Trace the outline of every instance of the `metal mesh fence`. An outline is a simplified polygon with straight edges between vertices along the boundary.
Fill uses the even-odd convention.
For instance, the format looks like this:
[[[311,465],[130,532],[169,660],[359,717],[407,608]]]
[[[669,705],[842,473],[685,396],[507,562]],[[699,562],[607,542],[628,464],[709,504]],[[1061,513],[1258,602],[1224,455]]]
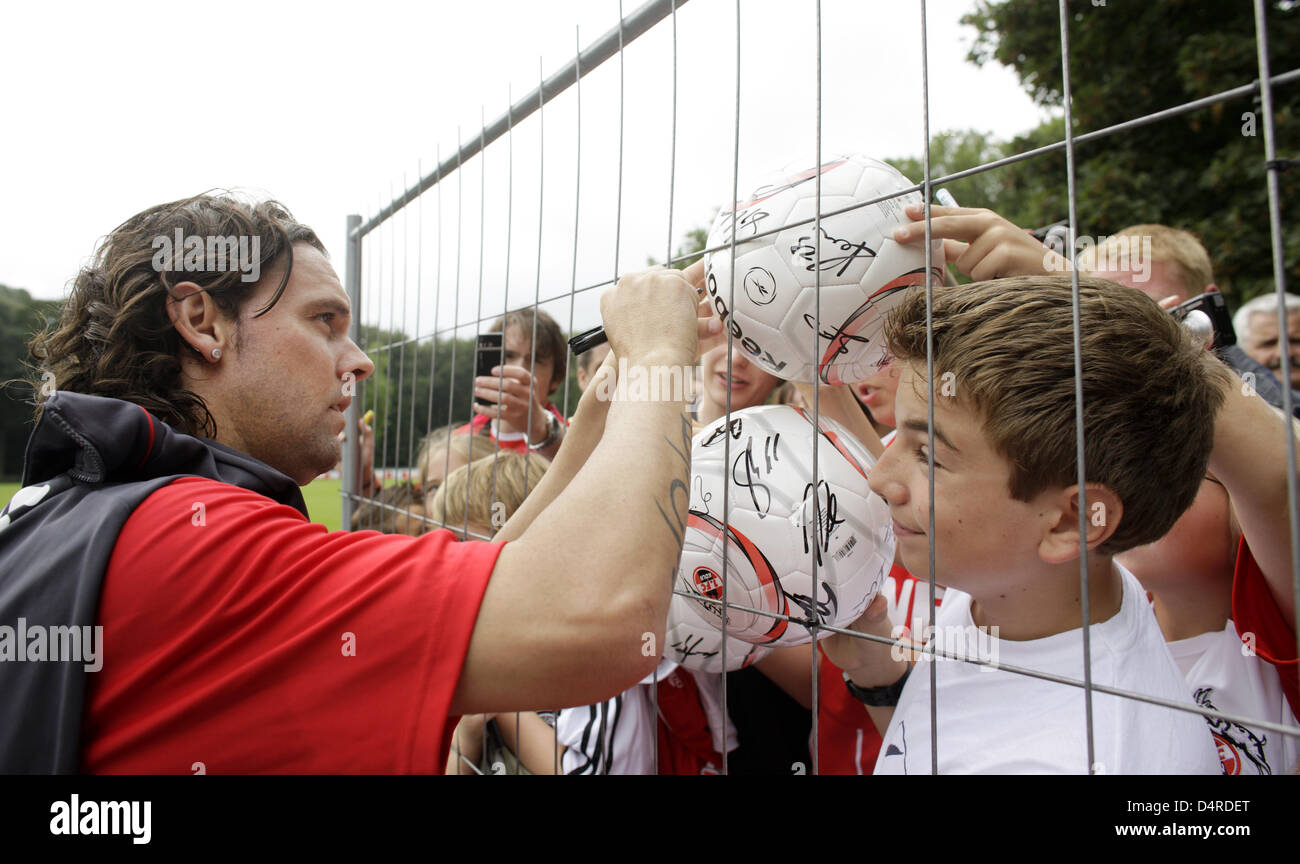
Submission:
[[[686,0],[653,0],[624,16],[618,26],[577,51],[573,60],[546,77],[540,68],[537,88],[511,103],[504,114],[463,136],[454,154],[438,154],[435,167],[393,191],[370,219],[349,216],[345,284],[355,310],[353,337],[376,363],[376,375],[362,386],[348,414],[349,429],[368,411],[378,418],[374,460],[393,485],[415,470],[422,439],[436,428],[455,429],[471,419],[472,340],[507,313],[524,307],[546,311],[572,334],[579,319],[590,323],[598,291],[639,266],[619,255],[624,213],[625,96],[623,70],[632,43],[655,27],[669,32],[672,52],[656,61],[670,111],[661,121],[671,130],[669,152],[663,156],[668,193],[663,260],[678,264],[699,253],[674,255],[673,201],[680,165],[690,156],[679,143],[678,10]],[[1218,93],[1081,134],[1074,133],[1069,58],[1072,13],[1067,0],[1059,0],[1064,126],[1062,140],[942,176],[931,176],[926,2],[916,5],[924,134],[922,182],[893,194],[811,217],[815,232],[824,218],[919,190],[925,202],[926,272],[930,271],[930,202],[938,185],[1064,151],[1068,214],[1066,248],[1074,251],[1079,230],[1075,181],[1075,146],[1250,97],[1260,98],[1280,343],[1287,346],[1284,251],[1277,173],[1287,166],[1276,155],[1273,89],[1295,84],[1300,68],[1275,73],[1269,67],[1267,12],[1265,0],[1254,0],[1259,77]],[[1087,731],[1087,763],[1078,770],[1094,770],[1093,695],[1109,694],[1295,737],[1300,728],[1097,684],[1092,677],[1090,582],[1085,545],[1079,557],[1079,588],[1082,605],[1083,677],[1077,680],[999,662],[997,669],[1083,690],[1081,722]],[[358,505],[370,504],[360,527],[373,527],[383,513],[407,513],[407,506],[359,494],[354,436],[348,437],[343,463],[343,522],[348,526]],[[734,79],[731,201],[739,201],[742,111],[753,110],[741,76],[745,7],[735,2]],[[1086,488],[1078,267],[1073,272],[1077,483]],[[1292,591],[1300,597],[1300,523],[1294,438],[1279,428],[1287,442]],[[817,73],[814,165],[822,165],[821,3],[815,0],[816,44],[801,49],[815,55]],[[929,662],[931,767],[939,766],[938,716],[945,708],[934,662]],[[929,621],[935,620],[936,578],[934,528],[934,451],[930,451]],[[617,169],[594,180],[590,175],[591,139],[598,134],[600,146],[617,148]],[[593,73],[607,76],[603,93],[616,92],[616,104],[583,105],[583,82]],[[818,772],[818,677],[814,650],[810,773]],[[583,184],[603,185],[610,208],[598,214],[584,211]],[[571,152],[547,147],[547,130],[570,123],[577,141]],[[870,635],[790,616],[793,625],[893,644]],[[612,249],[588,245],[585,229],[599,221],[612,236]],[[935,372],[932,344],[927,359],[929,433],[933,437]],[[554,395],[564,416],[571,416],[577,396],[567,378]],[[775,613],[728,600],[725,555],[721,606],[773,618]],[[487,540],[471,527],[467,510],[458,521],[447,516],[435,525]],[[945,651],[932,641],[923,649],[935,656],[985,665],[989,661]],[[542,274],[556,272],[563,258],[569,284],[558,286]],[[1087,507],[1081,490],[1078,503],[1081,536],[1087,534]],[[736,233],[730,243],[702,250],[735,257]],[[1295,414],[1290,389],[1282,386],[1285,413]],[[1284,347],[1280,379],[1287,382],[1291,361]],[[754,233],[761,238],[792,226],[785,224]],[[812,460],[815,479],[819,455],[814,434]],[[446,402],[434,400],[435,384],[447,393]],[[933,288],[926,280],[927,320]],[[810,411],[820,417],[819,396]],[[464,771],[480,771],[466,759]],[[531,342],[536,363],[537,329]]]

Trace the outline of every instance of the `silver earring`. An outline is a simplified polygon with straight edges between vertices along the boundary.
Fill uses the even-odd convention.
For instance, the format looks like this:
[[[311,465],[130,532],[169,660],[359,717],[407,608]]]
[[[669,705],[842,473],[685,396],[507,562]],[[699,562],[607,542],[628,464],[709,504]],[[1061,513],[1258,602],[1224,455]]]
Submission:
[[[218,348],[214,348],[211,352],[211,356],[214,361],[221,359],[222,354],[221,350]]]

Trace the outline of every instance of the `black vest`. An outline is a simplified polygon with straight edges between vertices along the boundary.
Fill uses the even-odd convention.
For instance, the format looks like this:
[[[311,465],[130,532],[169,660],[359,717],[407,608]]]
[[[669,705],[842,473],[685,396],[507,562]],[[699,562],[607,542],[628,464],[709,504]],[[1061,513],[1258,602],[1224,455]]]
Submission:
[[[182,476],[199,476],[251,490],[307,514],[301,492],[290,478],[252,458],[209,439],[179,433],[131,402],[61,391],[49,397],[27,445],[21,490],[0,513],[0,627],[9,627],[16,642],[21,618],[27,629],[95,625],[103,578],[121,528],[139,503],[166,484]],[[76,773],[79,769],[83,700],[87,673],[82,658],[65,661],[0,660],[0,773]],[[111,654],[112,633],[104,633],[104,652]]]

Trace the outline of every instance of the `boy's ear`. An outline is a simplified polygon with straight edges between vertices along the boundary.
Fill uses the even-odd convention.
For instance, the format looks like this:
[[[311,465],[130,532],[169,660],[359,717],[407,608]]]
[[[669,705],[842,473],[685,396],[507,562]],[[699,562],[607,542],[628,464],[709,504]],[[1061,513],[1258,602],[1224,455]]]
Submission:
[[[1064,563],[1079,557],[1080,543],[1078,484],[1063,488],[1057,500],[1059,519],[1040,540],[1039,555],[1044,562],[1052,564]],[[1086,483],[1086,545],[1090,551],[1108,540],[1118,528],[1122,517],[1123,505],[1119,497],[1107,487],[1098,483]]]

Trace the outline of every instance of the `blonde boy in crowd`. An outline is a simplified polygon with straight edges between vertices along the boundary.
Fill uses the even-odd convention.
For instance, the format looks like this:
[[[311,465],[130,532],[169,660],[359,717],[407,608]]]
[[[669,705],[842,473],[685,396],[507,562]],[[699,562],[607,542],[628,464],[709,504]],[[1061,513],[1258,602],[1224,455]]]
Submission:
[[[526,497],[540,482],[549,464],[547,460],[534,454],[525,455],[503,450],[497,454],[481,458],[451,472],[428,501],[426,518],[437,527],[445,526],[464,539],[491,539],[521,505]]]

